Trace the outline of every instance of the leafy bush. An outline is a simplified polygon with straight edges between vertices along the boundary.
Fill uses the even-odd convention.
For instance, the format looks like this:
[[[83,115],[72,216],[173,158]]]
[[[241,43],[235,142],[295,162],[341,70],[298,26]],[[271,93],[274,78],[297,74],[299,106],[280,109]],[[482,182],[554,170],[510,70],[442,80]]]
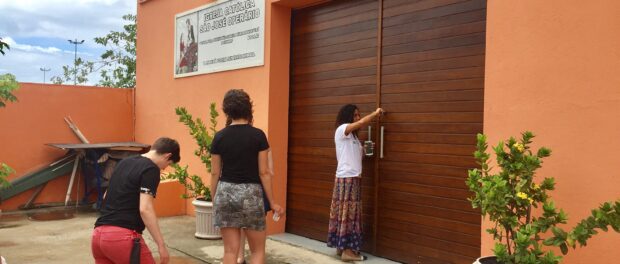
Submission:
[[[535,173],[542,165],[543,159],[550,156],[551,150],[544,147],[532,152],[530,145],[534,136],[531,132],[523,132],[520,140],[513,138],[501,142],[493,148],[499,168],[497,173],[492,173],[489,164],[490,154],[486,152],[488,146],[485,135],[477,134],[477,151],[473,154],[481,168],[469,170],[466,184],[475,195],[470,198],[473,208],[480,208],[482,215],[489,218],[494,224],[492,228],[485,230],[493,236],[496,243],[493,251],[500,263],[531,263],[554,264],[562,261],[562,256],[556,256],[547,246],[559,247],[564,255],[568,253],[569,247],[575,249],[577,244],[585,246],[588,239],[598,233],[597,229],[605,231],[610,227],[620,233],[620,201],[604,203],[592,211],[592,215],[578,223],[573,229],[567,232],[557,225],[567,223],[567,214],[562,210],[556,208],[548,193],[556,188],[554,178],[545,178],[539,183],[534,180]],[[541,212],[540,216],[534,216],[535,212]],[[533,212],[532,208],[538,208]]]
[[[0,163],[0,189],[5,188],[10,186],[10,182],[7,179],[8,175],[14,173],[14,170],[7,165],[3,163]]]
[[[204,164],[207,171],[211,173],[211,155],[209,151],[214,136],[216,132],[217,120],[218,114],[215,103],[211,103],[210,108],[210,127],[207,129],[203,121],[199,118],[194,119],[192,115],[188,113],[184,107],[177,107],[175,110],[180,122],[184,124],[189,130],[190,134],[194,139],[198,147],[194,153],[201,161]],[[200,200],[211,201],[212,199],[209,187],[204,184],[201,178],[197,175],[189,175],[187,171],[188,166],[173,165],[174,171],[163,178],[168,179],[176,179],[185,187],[189,194],[183,194],[182,198],[195,198]]]

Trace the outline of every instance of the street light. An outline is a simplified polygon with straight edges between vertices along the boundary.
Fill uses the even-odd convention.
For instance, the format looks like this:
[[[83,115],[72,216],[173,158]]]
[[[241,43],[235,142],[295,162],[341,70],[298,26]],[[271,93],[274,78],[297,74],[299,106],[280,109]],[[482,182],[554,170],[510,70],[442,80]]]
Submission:
[[[48,68],[41,67],[40,70],[43,71],[43,76],[44,76],[43,81],[44,85],[46,82],[46,72],[51,70],[52,69]]]
[[[74,85],[78,84],[77,83],[77,75],[77,45],[85,43],[84,42],[84,40],[79,41],[79,43],[77,39],[73,40],[68,40],[70,43],[75,45],[74,60]]]

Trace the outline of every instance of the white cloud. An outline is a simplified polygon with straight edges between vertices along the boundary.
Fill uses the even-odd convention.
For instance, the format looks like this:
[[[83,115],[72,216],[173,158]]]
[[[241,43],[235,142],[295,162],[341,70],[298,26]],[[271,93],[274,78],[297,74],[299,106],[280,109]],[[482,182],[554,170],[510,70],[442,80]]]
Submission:
[[[22,44],[17,43],[10,37],[4,37],[3,40],[4,41],[9,45],[11,49],[24,51],[28,52],[35,51],[50,54],[56,54],[62,51],[61,49],[54,47],[45,47]]]
[[[55,6],[62,5],[60,6],[75,5],[76,3],[79,5],[90,5],[94,4],[96,5],[100,4],[109,6],[121,2],[129,2],[131,1],[115,0],[47,0],[43,1],[39,0],[21,0],[17,1],[11,0],[2,0],[0,3],[0,8],[7,7],[14,7],[24,9],[44,9]]]
[[[90,61],[96,61],[104,50],[102,46],[94,42],[93,38],[103,36],[112,31],[121,31],[123,26],[126,22],[121,19],[124,14],[136,14],[137,1],[133,0],[0,0],[0,37],[11,46],[5,56],[0,56],[0,72],[4,73],[8,72],[16,75],[19,82],[43,82],[43,74],[40,67],[51,68],[46,77],[48,83],[51,76],[62,74],[62,65],[73,65],[74,53],[74,46],[67,42],[68,39],[86,40],[83,45],[78,46],[78,56]],[[100,78],[98,72],[90,76],[90,84],[96,83]]]
[[[121,30],[124,23],[122,16],[129,13],[136,14],[136,1],[123,0],[0,0],[0,34],[11,36],[15,38],[36,37],[71,39],[76,38],[87,40],[86,45],[95,45],[93,38],[107,34],[111,30]]]
[[[49,79],[53,76],[59,76],[63,74],[62,70],[62,66],[73,64],[74,56],[73,52],[69,53],[63,52],[58,52],[53,54],[41,52],[34,52],[21,49],[12,49],[4,56],[0,57],[0,68],[2,73],[9,73],[14,74],[19,82],[35,82],[39,83],[43,82],[43,73],[39,68],[49,68],[52,70],[46,73],[46,83],[51,83]],[[99,78],[98,73],[90,74],[88,84],[93,84],[98,82]],[[85,59],[90,60],[96,59],[96,57],[90,56],[84,56]]]

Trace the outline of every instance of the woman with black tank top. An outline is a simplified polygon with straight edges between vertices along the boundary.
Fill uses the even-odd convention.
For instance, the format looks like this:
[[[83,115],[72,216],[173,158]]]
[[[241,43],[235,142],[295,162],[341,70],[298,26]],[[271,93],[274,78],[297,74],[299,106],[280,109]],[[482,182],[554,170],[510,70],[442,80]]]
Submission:
[[[223,264],[236,264],[237,253],[240,246],[240,238],[241,228],[245,229],[251,253],[251,263],[264,263],[265,255],[265,215],[263,191],[270,202],[271,209],[280,215],[284,215],[284,209],[279,205],[273,202],[272,181],[268,166],[268,158],[269,144],[263,131],[252,126],[253,117],[252,102],[248,94],[242,90],[232,89],[225,94],[223,102],[223,111],[232,122],[228,126],[216,133],[212,143],[210,152],[212,156],[212,175],[211,186],[214,193],[214,225],[220,228],[224,243],[224,253]]]

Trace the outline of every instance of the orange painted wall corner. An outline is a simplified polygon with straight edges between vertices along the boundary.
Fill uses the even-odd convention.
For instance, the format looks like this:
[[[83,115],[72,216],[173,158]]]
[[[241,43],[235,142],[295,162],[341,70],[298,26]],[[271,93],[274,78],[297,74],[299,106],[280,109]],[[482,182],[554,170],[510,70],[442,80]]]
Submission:
[[[157,196],[154,203],[156,213],[158,217],[178,216],[186,214],[186,207],[185,200],[180,196],[185,193],[185,188],[176,180],[164,180],[160,182],[157,192]]]
[[[7,103],[6,107],[0,109],[0,119],[10,129],[0,129],[0,161],[12,167],[16,172],[9,176],[9,180],[13,180],[27,173],[59,159],[67,152],[44,144],[49,143],[81,143],[62,118],[69,116],[73,120],[87,139],[92,143],[115,142],[127,142],[133,140],[133,89],[122,89],[102,87],[46,84],[34,83],[20,83],[20,88],[15,92],[18,102]],[[34,203],[47,203],[64,202],[70,176],[66,175],[49,181]],[[34,188],[1,202],[0,207],[3,211],[14,210],[26,202],[34,191]],[[75,196],[77,192],[80,200],[84,192],[84,184],[82,175],[78,175],[72,191],[71,200],[75,200]]]
[[[555,177],[556,187],[550,194],[557,208],[562,208],[568,215],[568,223],[561,228],[570,229],[581,220],[589,216],[590,210],[607,201],[615,201],[620,198],[619,155],[615,152],[620,146],[620,88],[620,54],[618,47],[620,40],[620,2],[615,0],[588,2],[574,0],[552,1],[524,0],[520,1],[488,1],[484,112],[484,132],[492,144],[527,130],[535,132],[534,147],[546,146],[553,151],[551,156],[545,159],[536,179]],[[615,263],[614,259],[620,259],[620,234],[610,231],[593,236],[585,247],[569,250],[562,263]],[[484,231],[490,224],[487,220],[482,227],[482,255],[490,255],[494,243],[492,237]]]

